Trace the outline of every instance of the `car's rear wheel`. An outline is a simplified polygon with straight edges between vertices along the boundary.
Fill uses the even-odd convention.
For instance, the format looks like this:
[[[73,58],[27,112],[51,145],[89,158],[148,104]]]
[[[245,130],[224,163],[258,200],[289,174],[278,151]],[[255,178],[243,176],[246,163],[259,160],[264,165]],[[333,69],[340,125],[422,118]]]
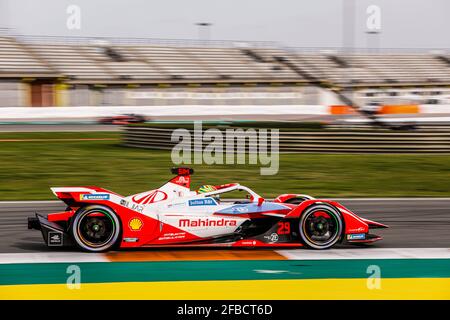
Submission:
[[[343,224],[342,217],[338,210],[331,205],[323,204],[316,204],[306,209],[301,216],[299,224],[299,230],[302,241],[309,247],[315,249],[326,249],[331,247],[339,241],[343,232]]]
[[[85,251],[98,252],[106,251],[112,248],[118,240],[120,233],[120,222],[114,211],[104,206],[95,205],[82,208],[78,210],[73,219],[71,226],[71,231],[73,238],[78,246]]]

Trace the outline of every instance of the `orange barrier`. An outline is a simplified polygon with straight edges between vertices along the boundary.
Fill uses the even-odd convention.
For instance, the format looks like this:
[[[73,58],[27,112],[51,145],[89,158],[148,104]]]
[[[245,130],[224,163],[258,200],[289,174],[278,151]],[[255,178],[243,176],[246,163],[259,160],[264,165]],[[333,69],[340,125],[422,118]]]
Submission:
[[[342,115],[355,114],[356,112],[352,107],[345,105],[331,105],[329,110],[330,114],[335,115]]]
[[[106,256],[110,261],[115,262],[156,261],[180,261],[219,260],[284,260],[287,258],[275,251],[265,250],[203,250],[154,250],[150,251],[136,251],[124,252],[120,251],[107,253]]]
[[[377,112],[380,114],[416,114],[420,112],[419,107],[420,106],[416,105],[410,104],[412,105],[387,105],[381,106],[380,110]]]
[[[377,112],[379,114],[415,114],[420,113],[419,105],[409,104],[404,105],[385,105],[381,106]],[[349,115],[358,113],[351,107],[346,105],[330,105],[329,108],[329,113],[333,115]]]

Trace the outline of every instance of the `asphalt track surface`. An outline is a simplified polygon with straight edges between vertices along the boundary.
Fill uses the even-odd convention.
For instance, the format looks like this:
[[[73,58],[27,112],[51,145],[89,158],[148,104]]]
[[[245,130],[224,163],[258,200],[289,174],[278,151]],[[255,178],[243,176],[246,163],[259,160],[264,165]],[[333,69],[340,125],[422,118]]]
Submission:
[[[95,119],[89,118],[81,118],[68,120],[67,118],[41,119],[0,119],[0,132],[86,132],[109,131],[119,131],[122,127],[118,125],[101,125],[96,123]],[[288,121],[314,121],[344,123],[351,124],[368,122],[367,118],[356,115],[341,116],[331,115],[295,115],[289,114],[269,115],[241,114],[237,115],[223,115],[185,116],[165,116],[149,117],[155,121],[191,121],[195,120],[214,121],[265,121],[269,120]],[[408,122],[415,119],[419,122],[437,122],[450,123],[450,118],[447,114],[407,115],[386,115],[380,118],[382,120],[396,122]]]
[[[384,239],[370,246],[378,248],[450,248],[450,198],[439,198],[433,199],[413,198],[411,199],[344,199],[339,201],[353,211],[363,217],[384,223],[391,227],[387,229],[378,229],[373,232],[382,235]],[[44,214],[64,210],[65,207],[63,203],[56,201],[28,202],[0,202],[0,253],[52,252],[56,250],[47,248],[43,241],[40,231],[27,229],[27,216],[33,216],[35,211]],[[71,251],[71,248],[64,248],[63,251]]]
[[[118,131],[122,128],[120,126],[112,125],[85,124],[73,124],[67,123],[69,124],[16,124],[0,125],[0,132],[6,133],[9,132],[101,132]]]

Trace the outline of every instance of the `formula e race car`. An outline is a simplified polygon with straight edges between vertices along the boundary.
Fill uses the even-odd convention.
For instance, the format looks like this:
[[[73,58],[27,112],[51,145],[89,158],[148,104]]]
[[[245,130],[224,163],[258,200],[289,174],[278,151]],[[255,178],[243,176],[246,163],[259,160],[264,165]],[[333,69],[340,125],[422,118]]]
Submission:
[[[359,217],[337,202],[326,200],[319,200],[303,194],[283,194],[271,201],[266,200],[250,189],[237,183],[232,183],[215,186],[209,185],[203,186],[194,191],[190,189],[191,176],[194,170],[187,168],[173,168],[171,172],[177,176],[157,189],[125,197],[110,191],[97,187],[68,187],[52,188],[53,193],[69,207],[63,212],[50,214],[46,217],[38,213],[33,217],[28,218],[28,228],[41,230],[45,242],[49,247],[77,245],[82,250],[94,252],[106,251],[117,248],[190,246],[195,247],[288,247],[295,248],[304,246],[315,249],[327,249],[338,243],[371,243],[382,238],[369,233],[369,229],[386,228],[386,225]],[[239,191],[247,194],[242,200],[227,200],[226,196]]]
[[[145,123],[146,121],[146,117],[138,114],[121,114],[123,115],[119,115],[101,118],[96,121],[100,124],[109,125],[125,125],[135,123]]]

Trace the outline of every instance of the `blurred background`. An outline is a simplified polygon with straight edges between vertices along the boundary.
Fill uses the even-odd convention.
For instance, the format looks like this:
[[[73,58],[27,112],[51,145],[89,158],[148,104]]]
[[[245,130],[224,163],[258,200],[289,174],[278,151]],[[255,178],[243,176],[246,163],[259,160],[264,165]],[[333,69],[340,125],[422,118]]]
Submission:
[[[173,143],[170,138],[173,130],[182,127],[192,130],[192,120],[204,120],[209,127],[280,128],[280,173],[262,180],[254,176],[259,168],[251,165],[228,165],[200,166],[200,179],[217,179],[217,170],[222,170],[221,178],[247,181],[271,195],[286,191],[276,182],[297,177],[285,186],[327,196],[427,196],[448,195],[450,136],[450,46],[448,14],[450,3],[444,0],[304,1],[233,0],[224,2],[170,0],[156,4],[142,0],[120,1],[62,1],[0,0],[0,124],[1,200],[50,198],[49,185],[101,184],[122,193],[133,193],[166,179]]]
[[[133,0],[126,3],[119,1],[53,1],[1,0],[0,13],[0,107],[80,106],[232,105],[298,105],[335,105],[346,104],[329,90],[317,86],[310,76],[324,86],[355,90],[353,97],[361,105],[446,105],[450,104],[449,51],[450,39],[445,36],[450,24],[444,15],[450,9],[447,1],[357,1],[353,0],[308,2],[286,0],[279,4],[272,1],[248,1],[244,4],[237,1],[215,4],[199,0],[189,2],[172,0],[156,6],[145,1]],[[416,112],[415,107],[403,108],[403,112]],[[428,112],[447,110],[437,107]]]
[[[107,292],[140,298],[151,296],[157,299],[187,297],[223,298],[305,298],[448,299],[450,221],[450,1],[446,0],[188,0],[147,1],[143,0],[0,0],[0,239],[0,298],[23,297],[19,292],[32,291],[37,298],[105,298]],[[195,169],[191,189],[207,184],[242,183],[268,200],[285,193],[309,194],[314,197],[336,199],[362,217],[390,225],[379,233],[386,238],[367,251],[358,247],[326,253],[300,250],[280,256],[280,251],[203,250],[199,252],[158,250],[113,253],[109,255],[79,255],[77,251],[55,252],[46,246],[39,231],[27,230],[27,216],[64,211],[65,204],[56,200],[49,187],[99,186],[125,196],[157,188],[171,177],[172,131],[183,127],[192,133],[194,120],[203,120],[203,129],[279,129],[279,172],[262,177],[260,169],[268,164],[183,163]],[[69,284],[65,262],[90,261],[83,268],[83,281],[103,282],[97,275],[122,275],[122,281],[159,281],[158,286],[128,287],[119,282],[90,296],[88,287],[77,296],[56,290],[56,283]],[[252,279],[285,279],[264,288],[244,281],[230,286],[212,283],[215,295],[204,289],[205,279],[225,279],[230,275]],[[372,278],[372,264],[383,266],[383,277],[406,279],[383,279],[383,291],[365,290],[366,277]],[[287,279],[308,278],[325,278],[314,290],[300,282],[288,284]],[[23,285],[5,289],[4,284],[45,284],[55,281],[55,286],[44,289]],[[201,273],[201,282],[190,286],[192,270]],[[353,278],[348,282],[335,282],[342,277]],[[174,286],[166,286],[166,274]],[[390,258],[409,258],[401,263]],[[296,290],[306,290],[304,295],[295,295]],[[303,260],[293,264],[284,259]],[[347,258],[367,260],[348,262]],[[328,259],[315,262],[304,259]],[[33,262],[24,268],[21,262]]]

